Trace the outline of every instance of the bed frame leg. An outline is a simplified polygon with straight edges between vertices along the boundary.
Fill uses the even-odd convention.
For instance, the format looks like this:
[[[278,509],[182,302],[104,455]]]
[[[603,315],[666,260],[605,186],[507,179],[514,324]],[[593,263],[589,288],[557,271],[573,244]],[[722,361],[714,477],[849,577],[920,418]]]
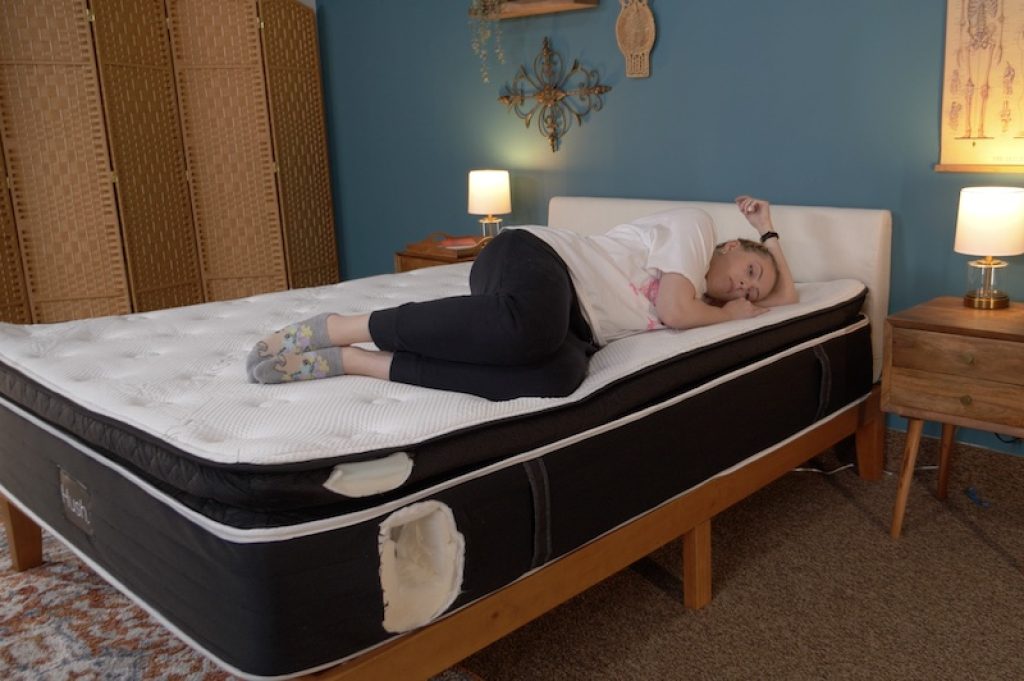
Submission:
[[[0,495],[0,511],[4,518],[8,542],[11,554],[13,569],[19,572],[24,571],[42,564],[42,536],[41,529],[27,516],[6,498]]]
[[[880,387],[875,385],[867,400],[862,403],[858,427],[855,435],[858,470],[861,478],[867,480],[880,480],[883,475],[885,456],[885,416],[880,407]]]
[[[703,607],[711,601],[712,592],[711,583],[711,521],[707,520],[694,527],[683,535],[683,594],[685,607],[691,609],[698,609]]]

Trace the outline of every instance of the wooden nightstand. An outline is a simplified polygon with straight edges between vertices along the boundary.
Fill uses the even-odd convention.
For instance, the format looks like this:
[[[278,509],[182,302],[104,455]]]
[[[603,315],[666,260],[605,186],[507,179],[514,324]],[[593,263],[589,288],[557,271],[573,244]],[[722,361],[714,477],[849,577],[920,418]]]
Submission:
[[[939,470],[936,496],[941,499],[946,498],[952,445],[956,427],[970,427],[1024,438],[1024,304],[1014,303],[1006,310],[977,310],[965,307],[960,298],[942,297],[890,316],[885,325],[885,359],[883,368],[881,401],[882,409],[908,418],[908,430],[890,535],[899,538],[924,420],[933,420],[942,423]]]
[[[434,232],[422,241],[409,244],[402,250],[395,253],[395,272],[404,272],[417,269],[461,262],[472,262],[490,239],[470,236],[454,236],[441,232]]]

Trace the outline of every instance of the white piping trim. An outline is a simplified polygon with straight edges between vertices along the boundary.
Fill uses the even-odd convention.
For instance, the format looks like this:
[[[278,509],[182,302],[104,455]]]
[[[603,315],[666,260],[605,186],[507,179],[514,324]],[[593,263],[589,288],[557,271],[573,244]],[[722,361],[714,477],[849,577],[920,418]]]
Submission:
[[[134,483],[150,495],[217,537],[235,543],[256,543],[288,540],[350,526],[381,517],[409,504],[431,496],[448,488],[486,476],[498,470],[517,465],[617,428],[707,391],[737,377],[773,363],[823,342],[852,333],[869,324],[868,318],[863,318],[853,324],[825,335],[819,336],[711,380],[693,389],[665,401],[573,435],[470,472],[381,505],[333,517],[300,523],[285,527],[244,529],[222,524],[194,511],[128,470],[94,452],[49,424],[2,397],[0,402],[44,430],[62,439],[97,462],[117,472]]]

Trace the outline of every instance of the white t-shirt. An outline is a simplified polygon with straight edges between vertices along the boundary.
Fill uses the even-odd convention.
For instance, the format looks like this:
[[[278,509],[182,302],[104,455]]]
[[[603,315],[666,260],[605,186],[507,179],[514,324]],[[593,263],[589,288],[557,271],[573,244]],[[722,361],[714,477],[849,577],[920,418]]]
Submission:
[[[604,345],[613,340],[645,331],[664,328],[657,315],[655,307],[661,275],[666,272],[682,274],[692,283],[699,297],[706,291],[705,277],[716,244],[713,221],[706,212],[695,208],[678,208],[620,225],[601,235],[583,235],[567,229],[528,226],[521,227],[548,243],[564,261],[569,269],[582,310],[593,332],[597,345]]]

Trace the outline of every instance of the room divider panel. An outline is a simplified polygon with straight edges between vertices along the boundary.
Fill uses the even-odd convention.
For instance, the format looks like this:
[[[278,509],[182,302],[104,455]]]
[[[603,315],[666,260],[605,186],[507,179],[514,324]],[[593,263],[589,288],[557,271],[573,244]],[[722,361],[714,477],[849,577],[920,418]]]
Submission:
[[[20,253],[9,194],[4,187],[0,186],[0,320],[6,320],[18,323],[27,323],[31,321],[31,317],[19,253]],[[2,144],[0,144],[0,177],[7,177],[3,156]]]
[[[324,238],[325,233],[333,234],[333,220],[328,161],[325,145],[326,133],[322,107],[309,104],[323,102],[318,49],[296,49],[296,46],[317,46],[315,13],[294,0],[261,0],[260,11],[264,27],[263,41],[274,147],[276,155],[290,284],[292,288],[308,286],[338,279],[337,252],[332,239]]]
[[[168,9],[185,148],[192,180],[192,202],[208,299],[215,300],[286,288],[287,278],[282,233],[276,193],[274,165],[256,5],[252,2],[189,0],[170,0]]]
[[[186,168],[179,123],[170,46],[165,16],[164,0],[91,0],[96,48],[112,164],[115,174],[117,195],[134,311],[143,311],[202,302],[204,298],[194,226],[192,220]]]
[[[306,286],[337,281],[337,256],[334,244],[314,11],[294,0],[262,0],[258,3],[244,0],[167,0],[167,5],[186,154],[192,179],[192,201],[208,300],[230,298],[293,286]]]
[[[91,33],[84,1],[62,0],[41,3],[30,0],[4,0],[4,11],[0,13],[0,79],[0,135],[4,149],[9,189],[32,317],[37,322],[130,312],[129,293]]]

